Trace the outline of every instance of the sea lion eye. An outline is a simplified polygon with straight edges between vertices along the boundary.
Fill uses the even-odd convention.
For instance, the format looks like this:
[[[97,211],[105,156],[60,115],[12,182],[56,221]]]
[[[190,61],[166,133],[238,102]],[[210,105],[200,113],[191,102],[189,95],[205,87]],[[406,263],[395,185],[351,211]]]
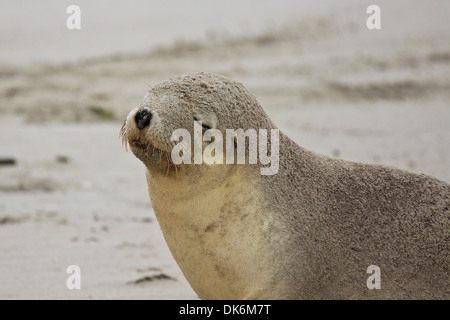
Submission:
[[[211,127],[206,124],[202,121],[202,122],[201,123],[202,127],[204,131],[211,129]],[[201,120],[200,120],[196,117],[194,117],[194,121],[199,122],[201,121]]]

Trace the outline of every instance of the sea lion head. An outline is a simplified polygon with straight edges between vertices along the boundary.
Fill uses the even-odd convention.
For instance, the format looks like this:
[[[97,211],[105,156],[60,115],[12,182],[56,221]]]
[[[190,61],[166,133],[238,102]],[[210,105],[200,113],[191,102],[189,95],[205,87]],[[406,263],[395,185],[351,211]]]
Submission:
[[[165,174],[166,176],[198,172],[198,170],[213,170],[217,174],[227,174],[234,166],[204,165],[204,158],[201,164],[195,162],[194,141],[194,125],[201,126],[202,134],[211,129],[219,130],[223,136],[223,157],[225,157],[226,131],[228,129],[271,129],[275,127],[255,98],[242,84],[222,76],[206,73],[198,73],[170,79],[151,88],[144,98],[141,104],[130,112],[122,128],[121,133],[124,145],[129,145],[134,155],[144,163],[150,172]],[[174,148],[182,139],[175,140],[173,134],[179,129],[183,129],[190,133],[191,141],[186,141],[183,151],[191,157],[190,167],[184,164],[179,165],[175,164],[171,156]],[[209,143],[202,142],[202,152]]]

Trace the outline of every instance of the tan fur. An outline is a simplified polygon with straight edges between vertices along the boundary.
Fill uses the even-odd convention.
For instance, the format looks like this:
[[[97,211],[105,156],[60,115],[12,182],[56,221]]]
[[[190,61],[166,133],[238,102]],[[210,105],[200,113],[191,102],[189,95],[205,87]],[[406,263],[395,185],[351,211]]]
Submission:
[[[218,75],[200,73],[172,79],[153,87],[140,106],[131,112],[122,131],[134,154],[146,165],[149,194],[157,217],[171,252],[189,282],[200,298],[207,299],[295,299],[428,298],[449,299],[449,225],[450,185],[433,178],[384,166],[354,163],[319,155],[299,147],[284,134],[280,134],[280,167],[277,175],[261,176],[258,165],[175,165],[169,160],[172,143],[169,136],[176,128],[186,128],[192,133],[193,117],[202,117],[224,133],[226,129],[272,129],[276,128],[255,99],[241,84]],[[369,290],[366,286],[368,265],[378,265],[381,269],[381,290]],[[133,119],[138,109],[146,107],[154,114],[150,126],[142,131],[138,130]]]

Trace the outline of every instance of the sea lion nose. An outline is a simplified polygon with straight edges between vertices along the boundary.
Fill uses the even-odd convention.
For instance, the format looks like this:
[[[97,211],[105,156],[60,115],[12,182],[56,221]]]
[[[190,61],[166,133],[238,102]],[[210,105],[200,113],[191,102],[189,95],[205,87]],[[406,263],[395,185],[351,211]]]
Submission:
[[[135,118],[135,120],[137,125],[140,130],[142,130],[149,125],[152,117],[152,113],[146,109],[141,109],[136,113]]]

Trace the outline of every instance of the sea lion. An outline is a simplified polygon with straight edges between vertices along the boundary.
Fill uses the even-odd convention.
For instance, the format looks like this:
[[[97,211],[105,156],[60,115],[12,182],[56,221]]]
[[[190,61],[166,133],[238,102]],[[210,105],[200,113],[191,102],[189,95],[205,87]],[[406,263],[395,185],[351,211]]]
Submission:
[[[184,128],[193,134],[193,122],[201,119],[204,130],[215,128],[223,132],[227,129],[277,129],[252,94],[241,84],[223,76],[206,73],[198,73],[170,79],[151,88],[141,104],[130,112],[121,131],[125,144],[129,144],[134,155],[144,163],[151,202],[169,248],[189,283],[201,299],[449,299],[449,225],[450,185],[431,177],[386,166],[351,162],[320,155],[302,148],[281,132],[279,136],[279,171],[272,175],[261,175],[260,164],[173,164],[170,154],[175,144],[170,138],[175,129]],[[380,267],[381,289],[369,289],[367,268],[372,265]]]

